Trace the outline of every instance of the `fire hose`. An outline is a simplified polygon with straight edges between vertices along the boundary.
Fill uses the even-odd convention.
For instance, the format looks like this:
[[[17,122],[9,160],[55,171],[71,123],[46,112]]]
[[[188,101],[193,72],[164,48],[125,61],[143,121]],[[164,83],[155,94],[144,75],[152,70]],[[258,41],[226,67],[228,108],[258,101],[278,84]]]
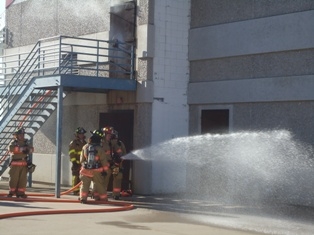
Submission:
[[[113,201],[115,202],[109,201],[88,201],[87,204],[105,205],[109,205],[113,207],[98,208],[88,209],[77,209],[55,210],[50,210],[28,211],[16,212],[0,214],[0,219],[4,219],[8,218],[24,216],[39,215],[63,214],[86,213],[97,213],[114,212],[130,210],[134,209],[134,205],[129,203],[121,202]],[[8,194],[0,193],[0,201],[5,201],[28,202],[36,202],[59,203],[80,203],[80,201],[71,199],[49,198],[54,196],[54,194],[40,193],[27,193],[28,197],[23,199],[21,198],[10,198],[5,196]],[[80,183],[68,190],[61,193],[61,195],[66,195],[70,193],[80,186]]]

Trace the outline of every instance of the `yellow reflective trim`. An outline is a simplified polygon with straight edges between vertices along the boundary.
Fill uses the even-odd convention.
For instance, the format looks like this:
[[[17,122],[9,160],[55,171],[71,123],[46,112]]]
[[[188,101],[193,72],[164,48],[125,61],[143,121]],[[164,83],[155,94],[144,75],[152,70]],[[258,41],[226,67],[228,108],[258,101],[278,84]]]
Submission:
[[[71,154],[80,155],[82,151],[81,150],[79,151],[74,150],[76,149],[71,149],[69,152],[69,156]]]

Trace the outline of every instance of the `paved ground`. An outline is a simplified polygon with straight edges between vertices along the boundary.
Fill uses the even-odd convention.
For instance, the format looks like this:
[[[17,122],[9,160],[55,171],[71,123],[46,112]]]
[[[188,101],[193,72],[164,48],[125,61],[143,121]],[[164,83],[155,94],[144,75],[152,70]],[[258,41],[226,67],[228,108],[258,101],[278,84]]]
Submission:
[[[137,235],[145,234],[156,235],[172,234],[185,235],[192,234],[209,235],[213,234],[226,235],[273,234],[288,234],[303,235],[314,234],[314,209],[289,205],[239,206],[220,204],[198,200],[191,200],[160,196],[144,196],[134,195],[121,201],[134,205],[135,209],[117,212],[85,213],[74,212],[74,210],[105,210],[119,207],[112,205],[97,205],[93,204],[83,205],[77,202],[77,196],[67,195],[60,198],[72,201],[68,203],[29,201],[21,201],[17,200],[11,201],[4,200],[4,196],[0,196],[0,214],[27,212],[62,210],[73,211],[73,214],[33,215],[0,219],[0,228],[1,234],[12,235],[38,234],[43,235],[67,234],[102,233]],[[33,183],[32,188],[27,189],[29,193],[54,194],[55,190],[53,186]],[[0,181],[0,195],[7,193],[8,181]],[[44,198],[48,197],[36,197],[30,196],[29,199]],[[62,193],[69,188],[61,188]]]

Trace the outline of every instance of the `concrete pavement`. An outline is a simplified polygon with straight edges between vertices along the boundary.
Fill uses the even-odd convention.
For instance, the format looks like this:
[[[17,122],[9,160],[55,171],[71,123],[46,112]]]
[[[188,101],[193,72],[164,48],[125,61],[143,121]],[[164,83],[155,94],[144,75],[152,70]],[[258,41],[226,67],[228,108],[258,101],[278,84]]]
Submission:
[[[50,235],[58,233],[70,235],[75,234],[94,233],[92,234],[103,233],[136,235],[147,234],[155,235],[172,234],[184,235],[193,234],[208,235],[212,234],[227,235],[272,234],[296,234],[301,235],[314,234],[314,227],[312,223],[314,216],[314,210],[310,208],[302,208],[290,206],[270,206],[256,207],[223,205],[215,203],[162,196],[144,196],[135,195],[123,199],[122,201],[134,205],[135,209],[117,212],[83,213],[74,212],[69,214],[35,215],[0,219],[0,228],[1,234],[9,235],[30,234]],[[0,204],[0,214],[19,212],[28,212],[54,210],[101,210],[118,207],[114,205],[100,205],[90,204],[84,205],[76,202],[77,196],[67,195],[60,198],[72,201],[68,203],[29,201],[8,201],[1,197]],[[40,193],[47,194],[54,193],[54,186],[34,183],[32,187],[26,190],[30,193]],[[8,182],[0,180],[0,194],[7,193]],[[62,187],[61,191],[65,191],[69,188]],[[30,195],[29,199],[37,199]]]

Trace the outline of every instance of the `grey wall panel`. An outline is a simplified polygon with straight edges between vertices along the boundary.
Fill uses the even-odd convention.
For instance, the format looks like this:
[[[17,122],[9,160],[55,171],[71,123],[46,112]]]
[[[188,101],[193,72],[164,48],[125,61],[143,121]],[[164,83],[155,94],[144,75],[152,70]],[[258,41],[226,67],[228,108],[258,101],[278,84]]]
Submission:
[[[245,0],[238,0],[234,1],[230,0],[193,0],[191,6],[191,28],[194,28],[227,23],[238,21],[248,20],[256,18],[266,17],[304,11],[314,9],[314,0]]]
[[[137,23],[138,25],[153,24],[154,20],[154,12],[153,7],[154,9],[155,0],[138,0],[137,21]]]
[[[134,115],[134,151],[141,149],[151,145],[152,140],[152,105],[147,103],[142,103],[137,105]],[[144,195],[151,194],[152,190],[152,161],[133,161],[133,166],[132,179],[133,181],[132,188],[134,191]]]
[[[300,76],[268,78],[257,79],[251,80],[247,79],[241,80],[221,81],[209,82],[191,83],[188,88],[188,104],[216,104],[227,103],[250,102],[265,102],[288,101],[314,100],[314,75],[307,75],[305,76]]]
[[[313,49],[288,51],[271,53],[260,54],[232,57],[213,59],[193,61],[190,64],[190,82],[212,81],[223,80],[248,79],[270,77],[278,77],[293,76],[314,74],[314,63],[314,47]]]
[[[239,22],[194,29],[190,30],[189,41],[189,60],[198,60],[234,56],[239,56],[249,54],[253,54],[300,49],[313,48],[314,46],[314,29],[313,25],[314,19],[314,10],[303,12],[271,17]]]
[[[314,131],[308,131],[314,129],[314,101],[298,101],[294,102],[280,102],[240,103],[230,105],[228,104],[221,106],[227,108],[232,106],[231,119],[231,123],[232,127],[231,132],[256,131],[260,132],[274,130],[287,130],[291,132],[295,140],[299,140],[305,143],[313,145],[314,135]],[[200,134],[200,115],[199,110],[217,109],[217,105],[190,105],[190,134]]]
[[[314,131],[308,131],[314,129],[314,101],[308,102],[282,102],[260,103],[242,103],[234,104],[233,121],[234,127],[234,131],[248,131],[246,130],[254,131],[277,130],[289,130],[295,138],[309,144],[313,144],[314,135]]]
[[[46,1],[28,0],[28,1],[13,5],[7,9],[6,15],[7,19],[7,27],[14,37],[9,47],[15,47],[27,45],[35,43],[40,39],[58,35],[65,35],[76,36],[105,31],[109,31],[110,14],[110,0],[97,0],[89,1],[75,0],[71,1],[55,0]]]

